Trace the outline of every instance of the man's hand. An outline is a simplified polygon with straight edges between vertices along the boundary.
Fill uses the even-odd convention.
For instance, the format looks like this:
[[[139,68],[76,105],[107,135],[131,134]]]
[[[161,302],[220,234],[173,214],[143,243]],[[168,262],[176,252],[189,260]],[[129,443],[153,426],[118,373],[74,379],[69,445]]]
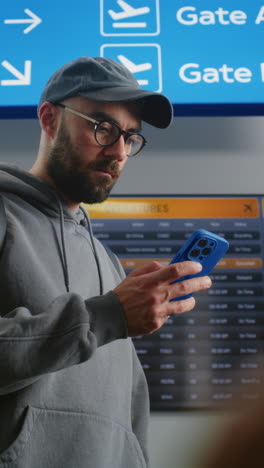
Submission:
[[[192,297],[182,300],[170,302],[171,299],[209,288],[211,285],[211,280],[208,276],[188,279],[172,284],[172,282],[184,276],[195,274],[201,271],[201,267],[200,263],[191,261],[186,261],[166,266],[154,261],[130,273],[125,280],[120,283],[114,290],[124,310],[128,325],[128,335],[132,337],[151,333],[160,328],[166,321],[170,315],[174,315],[186,312],[192,310],[195,305],[195,299]]]

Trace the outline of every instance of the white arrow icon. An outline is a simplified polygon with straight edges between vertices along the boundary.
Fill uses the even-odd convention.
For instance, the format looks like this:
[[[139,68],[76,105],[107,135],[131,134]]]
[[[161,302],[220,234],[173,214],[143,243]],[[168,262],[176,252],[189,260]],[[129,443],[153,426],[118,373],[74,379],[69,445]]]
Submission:
[[[31,24],[23,31],[25,35],[26,34],[29,33],[32,29],[39,25],[42,21],[42,19],[40,18],[30,10],[29,9],[25,9],[24,12],[31,18],[25,19],[10,19],[4,20],[4,23],[7,24]]]
[[[150,9],[149,7],[134,8],[131,6],[126,2],[122,0],[117,0],[118,5],[122,8],[123,12],[118,13],[112,10],[108,10],[108,12],[112,18],[112,19],[117,20],[133,17],[144,14],[149,13]]]
[[[31,63],[33,63],[29,60],[25,60],[24,70],[24,74],[19,71],[12,65],[7,61],[5,60],[0,64],[5,68],[17,78],[18,79],[12,80],[1,80],[1,85],[5,86],[24,85],[30,85],[31,83]]]
[[[128,68],[131,73],[141,72],[143,71],[150,70],[152,67],[153,66],[149,63],[145,63],[138,65],[128,59],[123,55],[118,55],[118,58],[122,64]]]

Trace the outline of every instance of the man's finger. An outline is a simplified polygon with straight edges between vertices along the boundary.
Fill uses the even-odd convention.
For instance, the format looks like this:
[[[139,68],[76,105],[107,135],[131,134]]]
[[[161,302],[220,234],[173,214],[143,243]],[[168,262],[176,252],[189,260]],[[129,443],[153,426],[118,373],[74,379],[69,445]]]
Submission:
[[[167,304],[166,311],[163,313],[169,316],[172,315],[176,315],[191,311],[194,308],[195,304],[195,298],[193,297],[189,297],[189,298],[182,300],[181,300],[174,302],[168,302]]]
[[[141,267],[137,268],[130,273],[129,276],[133,276],[133,277],[142,275],[150,273],[161,270],[161,269],[165,268],[164,265],[163,265],[156,261],[154,261],[144,265]]]
[[[157,286],[160,284],[164,283],[168,284],[182,277],[183,276],[187,276],[195,274],[201,272],[202,268],[201,264],[199,262],[189,261],[182,262],[169,265],[150,273],[148,277],[149,284],[153,286]]]
[[[179,297],[187,295],[201,290],[210,288],[212,286],[212,282],[210,278],[207,276],[203,276],[205,277],[199,277],[188,279],[174,283],[169,286],[169,298],[172,299],[176,297]]]

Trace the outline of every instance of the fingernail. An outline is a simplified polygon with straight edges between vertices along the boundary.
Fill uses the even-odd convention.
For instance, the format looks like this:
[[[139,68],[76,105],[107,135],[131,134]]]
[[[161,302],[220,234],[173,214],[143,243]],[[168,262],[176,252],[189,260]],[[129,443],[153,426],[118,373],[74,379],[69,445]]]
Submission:
[[[208,278],[210,277],[206,278],[206,286],[209,287],[212,285],[212,282],[210,278]]]

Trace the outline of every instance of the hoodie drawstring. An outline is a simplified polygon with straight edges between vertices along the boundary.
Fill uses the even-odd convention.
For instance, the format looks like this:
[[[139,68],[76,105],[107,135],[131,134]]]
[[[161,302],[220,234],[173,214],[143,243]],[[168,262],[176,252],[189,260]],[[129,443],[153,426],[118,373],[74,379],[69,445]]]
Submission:
[[[92,227],[90,219],[86,210],[81,206],[80,207],[80,208],[83,213],[87,224],[86,228],[90,235],[91,242],[94,255],[97,267],[99,279],[99,294],[102,295],[103,293],[103,287],[102,272],[101,267],[98,256],[94,241]]]
[[[60,199],[56,197],[59,209],[60,227],[61,242],[62,256],[62,261],[64,277],[65,284],[67,292],[70,292],[69,275],[67,256],[66,245],[65,247],[64,221],[64,217],[63,208]],[[84,215],[87,224],[86,228],[90,235],[91,243],[96,263],[98,272],[99,280],[99,294],[102,295],[103,293],[103,284],[101,267],[95,245],[93,235],[91,222],[85,209],[81,205],[80,208]]]
[[[58,197],[57,200],[59,209],[60,227],[61,240],[62,254],[62,260],[64,276],[66,291],[68,292],[70,291],[69,280],[69,276],[68,265],[66,249],[65,245],[64,224],[64,217],[62,205]]]

